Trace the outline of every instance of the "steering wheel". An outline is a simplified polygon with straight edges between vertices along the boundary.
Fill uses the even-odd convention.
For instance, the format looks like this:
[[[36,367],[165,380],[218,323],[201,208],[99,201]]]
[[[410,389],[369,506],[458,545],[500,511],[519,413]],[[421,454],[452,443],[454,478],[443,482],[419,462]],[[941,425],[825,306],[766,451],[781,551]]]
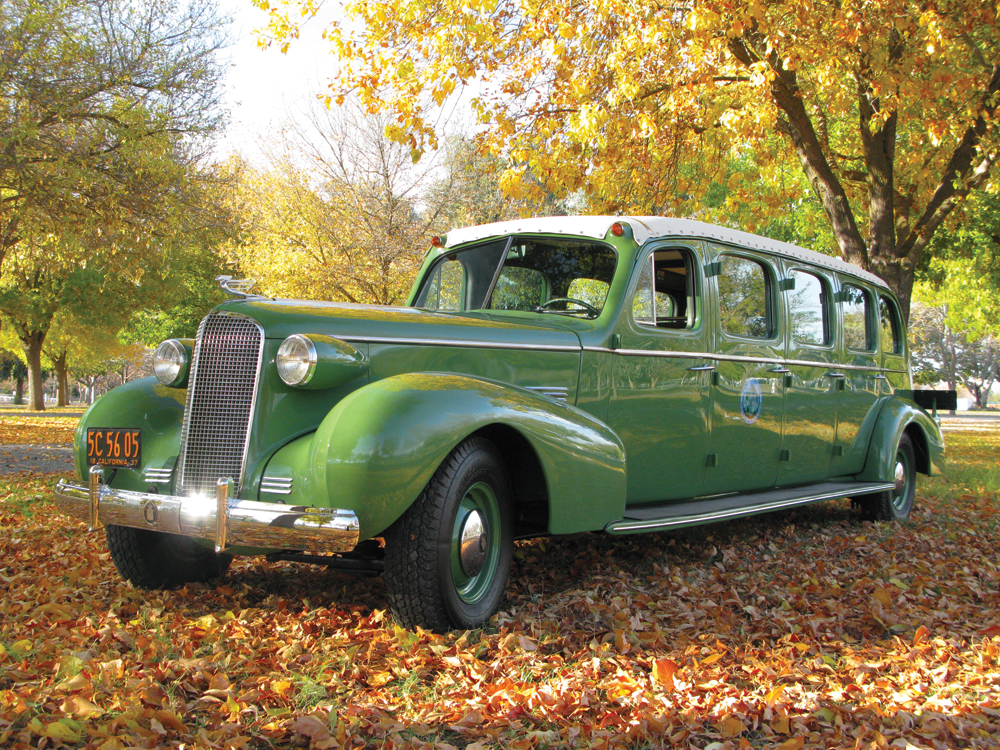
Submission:
[[[575,298],[564,297],[562,298],[552,298],[538,305],[540,309],[545,309],[556,303],[571,303],[583,308],[595,316],[600,315],[600,310],[586,302]]]

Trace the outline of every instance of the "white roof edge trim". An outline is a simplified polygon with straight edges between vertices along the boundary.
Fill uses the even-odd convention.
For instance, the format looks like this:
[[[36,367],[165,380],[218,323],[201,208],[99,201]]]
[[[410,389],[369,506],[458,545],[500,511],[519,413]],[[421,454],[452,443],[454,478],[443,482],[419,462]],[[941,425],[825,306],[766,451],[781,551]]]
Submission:
[[[492,237],[511,234],[558,234],[599,239],[605,238],[612,224],[616,222],[627,223],[632,230],[636,243],[641,246],[649,240],[667,237],[678,237],[714,241],[766,252],[801,261],[854,276],[883,289],[889,289],[887,283],[879,277],[841,259],[779,241],[737,230],[688,219],[650,216],[559,216],[521,219],[454,229],[446,234],[446,248],[453,248],[459,245]]]

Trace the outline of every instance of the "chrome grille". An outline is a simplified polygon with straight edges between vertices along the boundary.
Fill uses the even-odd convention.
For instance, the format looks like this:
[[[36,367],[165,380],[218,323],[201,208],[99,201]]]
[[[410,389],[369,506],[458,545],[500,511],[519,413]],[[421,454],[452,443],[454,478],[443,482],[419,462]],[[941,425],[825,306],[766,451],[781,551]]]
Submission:
[[[264,339],[263,329],[254,321],[246,317],[222,313],[208,315],[201,323],[194,352],[181,435],[178,476],[180,491],[185,494],[216,494],[216,481],[220,478],[233,479],[239,487],[242,477],[261,362]]]

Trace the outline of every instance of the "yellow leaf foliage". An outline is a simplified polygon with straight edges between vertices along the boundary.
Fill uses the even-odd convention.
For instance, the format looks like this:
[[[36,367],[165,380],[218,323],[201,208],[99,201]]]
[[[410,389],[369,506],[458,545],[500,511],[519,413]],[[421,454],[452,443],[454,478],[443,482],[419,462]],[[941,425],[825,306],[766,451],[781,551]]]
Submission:
[[[780,132],[788,127],[771,91],[776,69],[795,73],[795,88],[816,130],[828,161],[844,185],[864,235],[867,198],[858,115],[860,97],[874,104],[870,127],[881,127],[893,112],[896,118],[895,183],[904,211],[919,210],[939,183],[951,152],[984,105],[984,91],[1000,52],[996,5],[981,1],[854,0],[766,3],[755,0],[661,3],[630,0],[586,0],[569,4],[542,0],[348,0],[339,19],[324,31],[339,64],[331,95],[357,94],[369,111],[391,113],[397,128],[393,136],[420,152],[437,146],[436,112],[425,113],[414,103],[432,100],[439,104],[463,90],[482,129],[483,142],[497,155],[517,149],[538,181],[532,188],[505,181],[508,190],[549,190],[561,195],[583,188],[595,211],[713,214],[702,209],[709,185],[724,178],[732,159],[750,154],[760,166],[720,209],[722,215],[755,214],[748,225],[787,210],[802,193],[802,179],[784,180],[785,165],[798,163]],[[314,8],[309,0],[280,0],[284,15],[275,13],[267,38],[288,41],[297,31],[289,17],[310,17]],[[750,44],[760,59],[742,63],[733,52],[735,42]],[[991,125],[984,137],[995,147],[997,136]]]

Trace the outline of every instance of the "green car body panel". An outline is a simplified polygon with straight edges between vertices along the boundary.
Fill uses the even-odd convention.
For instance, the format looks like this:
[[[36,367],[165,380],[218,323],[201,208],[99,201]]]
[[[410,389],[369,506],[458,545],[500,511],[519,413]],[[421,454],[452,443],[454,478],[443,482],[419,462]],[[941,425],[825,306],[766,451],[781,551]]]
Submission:
[[[532,392],[474,378],[436,373],[409,373],[383,379],[350,393],[327,415],[315,433],[295,441],[277,453],[268,468],[268,476],[303,476],[302,487],[286,499],[287,503],[347,508],[356,511],[361,521],[361,538],[377,536],[395,521],[425,487],[435,471],[453,449],[467,437],[495,425],[507,425],[525,438],[539,458],[548,496],[575,501],[553,503],[548,524],[550,533],[569,533],[602,529],[609,521],[622,517],[625,495],[625,456],[620,442],[610,429],[587,413]]]
[[[909,433],[916,447],[918,470],[930,476],[942,475],[944,468],[944,444],[937,426],[927,412],[914,404],[903,390],[902,395],[886,398],[875,418],[864,469],[859,475],[859,479],[875,481],[890,476],[895,458],[895,447],[904,433]]]
[[[76,429],[74,461],[77,474],[81,477],[87,476],[87,427],[102,428],[136,429],[141,431],[143,466],[160,465],[176,459],[180,436],[186,391],[161,385],[154,377],[146,377],[119,386],[95,401],[83,414]],[[138,491],[145,490],[140,469],[116,469],[114,480],[122,489]]]
[[[258,366],[243,427],[239,471],[229,470],[235,497],[218,496],[249,508],[328,509],[332,514],[279,523],[320,526],[351,517],[349,536],[337,536],[332,549],[344,553],[360,540],[387,536],[453,475],[441,473],[462,445],[478,445],[478,460],[493,477],[498,459],[509,474],[516,536],[600,531],[624,533],[697,524],[837,496],[871,496],[899,484],[897,447],[905,433],[914,445],[916,469],[932,476],[942,470],[944,445],[937,422],[915,401],[899,308],[884,282],[848,264],[758,237],[687,221],[640,217],[568,217],[519,221],[453,231],[427,253],[405,308],[249,297],[223,302],[205,321],[243,321],[260,333]],[[88,428],[140,430],[142,466],[105,472],[103,482],[153,519],[181,494],[187,405],[197,392],[198,362],[192,362],[190,375],[171,388],[150,377],[115,389],[86,410],[76,436],[76,471],[83,480],[88,477]],[[483,491],[489,508],[465,498],[447,534],[475,541],[481,518],[471,507],[500,523],[503,487]],[[287,338],[300,338],[313,354],[306,379],[290,386],[277,367]],[[226,547],[226,530],[219,528],[214,544],[238,555],[287,550],[254,533]],[[462,547],[470,568],[459,575],[483,590],[473,553]],[[55,495],[79,506],[84,489],[77,485]],[[214,409],[228,409],[223,393]],[[496,542],[488,530],[479,543]]]

